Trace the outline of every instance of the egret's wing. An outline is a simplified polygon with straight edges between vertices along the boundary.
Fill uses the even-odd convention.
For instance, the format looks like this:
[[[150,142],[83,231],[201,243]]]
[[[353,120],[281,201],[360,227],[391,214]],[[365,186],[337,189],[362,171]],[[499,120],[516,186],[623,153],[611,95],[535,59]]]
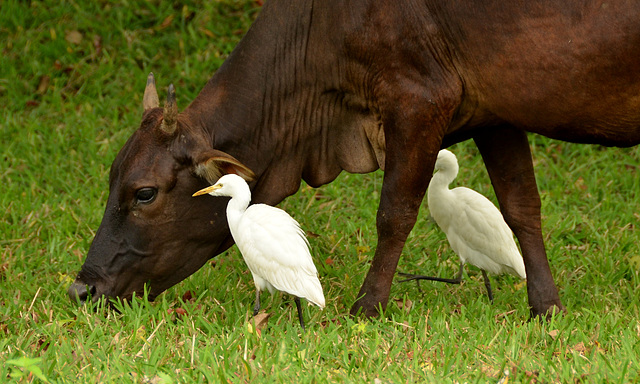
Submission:
[[[513,234],[500,212],[490,200],[475,191],[462,187],[451,190],[455,195],[456,212],[452,215],[452,221],[447,236],[452,247],[463,260],[480,268],[496,274],[508,272],[524,278],[525,276],[523,260],[513,238]]]
[[[277,289],[308,300],[322,307],[324,306],[324,298],[321,286],[317,276],[317,270],[313,262],[309,249],[309,245],[304,233],[297,222],[283,210],[263,204],[257,204],[249,207],[242,216],[235,234],[235,240],[251,272],[266,280]]]

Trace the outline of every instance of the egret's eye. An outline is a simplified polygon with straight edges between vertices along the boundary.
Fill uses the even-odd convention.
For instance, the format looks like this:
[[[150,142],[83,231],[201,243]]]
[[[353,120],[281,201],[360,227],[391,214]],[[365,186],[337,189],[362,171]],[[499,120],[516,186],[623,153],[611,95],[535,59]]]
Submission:
[[[136,196],[137,202],[143,204],[148,204],[152,202],[156,198],[157,194],[157,188],[145,187],[138,190],[137,189]]]

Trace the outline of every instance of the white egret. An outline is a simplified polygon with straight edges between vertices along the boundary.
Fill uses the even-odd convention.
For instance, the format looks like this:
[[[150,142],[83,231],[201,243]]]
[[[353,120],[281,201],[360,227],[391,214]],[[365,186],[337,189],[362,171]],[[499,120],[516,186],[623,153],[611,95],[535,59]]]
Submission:
[[[300,323],[304,330],[300,298],[304,298],[321,308],[325,306],[323,291],[309,249],[309,243],[298,222],[283,210],[263,204],[250,205],[251,193],[248,184],[239,175],[228,174],[221,177],[216,184],[196,192],[193,196],[206,194],[231,197],[226,210],[228,223],[232,236],[252,274],[257,289],[254,310],[254,316],[258,313],[260,306],[260,293],[267,288],[272,294],[274,289],[293,295],[296,304]]]
[[[431,215],[446,235],[451,247],[461,260],[458,277],[451,279],[400,273],[408,278],[401,281],[420,280],[429,280],[460,284],[462,277],[464,263],[469,263],[481,269],[490,301],[493,301],[491,286],[486,271],[496,274],[508,273],[524,279],[526,275],[523,259],[514,240],[512,232],[504,220],[503,216],[493,203],[485,197],[472,189],[461,187],[449,189],[449,185],[456,177],[459,169],[456,156],[448,150],[441,150],[438,154],[435,166],[436,173],[432,177],[427,191],[428,205]]]

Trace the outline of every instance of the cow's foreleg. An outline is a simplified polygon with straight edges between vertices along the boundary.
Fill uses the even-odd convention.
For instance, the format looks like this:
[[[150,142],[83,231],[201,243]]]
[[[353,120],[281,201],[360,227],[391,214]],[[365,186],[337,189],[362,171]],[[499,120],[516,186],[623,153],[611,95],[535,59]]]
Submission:
[[[408,235],[415,224],[418,212],[432,174],[435,161],[442,141],[443,133],[450,121],[454,103],[450,99],[445,102],[442,98],[426,98],[417,96],[408,92],[394,99],[394,104],[382,113],[386,145],[385,172],[381,192],[380,203],[377,214],[377,226],[378,242],[374,257],[370,268],[351,311],[352,316],[361,312],[367,317],[377,316],[381,310],[385,309],[388,301],[392,282],[400,255]]]
[[[540,200],[537,188],[528,140],[524,132],[508,126],[484,130],[481,134],[474,137],[475,142],[480,151],[489,174],[505,220],[518,238],[522,251],[527,275],[528,297],[532,317],[545,316],[559,309],[564,310],[552,276],[546,254],[541,231]]]
[[[377,225],[378,243],[372,263],[362,286],[358,294],[358,298],[350,312],[355,315],[362,310],[362,314],[368,317],[377,316],[381,310],[385,310],[388,300],[392,281],[402,249],[409,233],[414,226],[424,190],[414,188],[424,183],[424,176],[414,180],[415,184],[410,186],[406,184],[409,180],[400,180],[399,176],[394,176],[386,170],[382,188],[380,204],[377,214]],[[435,161],[435,155],[431,159],[424,162]]]

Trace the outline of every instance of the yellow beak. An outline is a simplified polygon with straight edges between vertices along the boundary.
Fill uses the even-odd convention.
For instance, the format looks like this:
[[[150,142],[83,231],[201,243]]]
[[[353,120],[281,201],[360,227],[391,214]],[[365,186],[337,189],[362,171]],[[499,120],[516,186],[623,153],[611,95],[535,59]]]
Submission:
[[[222,186],[218,184],[217,184],[210,186],[200,190],[196,192],[191,196],[194,197],[210,193],[211,192],[221,188]]]

